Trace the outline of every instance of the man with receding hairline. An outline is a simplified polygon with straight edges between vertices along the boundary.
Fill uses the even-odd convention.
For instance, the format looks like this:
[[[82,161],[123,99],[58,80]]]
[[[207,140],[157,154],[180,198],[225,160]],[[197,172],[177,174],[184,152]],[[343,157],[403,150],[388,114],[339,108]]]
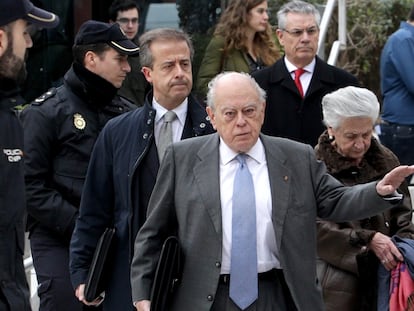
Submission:
[[[313,147],[317,144],[319,136],[325,129],[322,119],[321,106],[322,96],[337,89],[349,85],[358,86],[358,79],[344,70],[328,64],[317,56],[319,33],[320,14],[314,5],[305,1],[293,0],[285,3],[277,12],[278,24],[276,35],[284,51],[284,56],[272,65],[254,73],[254,77],[259,84],[267,93],[267,102],[265,119],[262,129],[264,134],[292,139],[301,142],[309,144]]]
[[[137,311],[150,311],[151,289],[162,245],[168,236],[177,235],[182,251],[182,273],[168,306],[170,311],[192,310],[203,311],[254,311],[323,311],[323,305],[316,274],[316,217],[337,220],[355,219],[375,214],[393,206],[388,200],[399,203],[400,195],[394,193],[406,175],[414,172],[414,167],[401,166],[391,171],[380,181],[353,187],[345,187],[326,172],[326,168],[322,162],[316,160],[311,146],[286,139],[267,136],[260,133],[265,111],[265,93],[247,73],[228,72],[220,74],[210,82],[207,97],[207,112],[217,133],[174,143],[166,151],[148,207],[147,219],[136,236],[131,272],[132,295]]]

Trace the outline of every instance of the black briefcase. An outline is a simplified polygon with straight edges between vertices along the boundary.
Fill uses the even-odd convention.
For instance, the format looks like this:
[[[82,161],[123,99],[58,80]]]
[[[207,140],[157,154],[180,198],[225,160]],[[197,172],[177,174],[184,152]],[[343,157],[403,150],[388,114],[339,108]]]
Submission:
[[[170,304],[171,297],[180,280],[182,259],[181,251],[177,237],[171,236],[165,240],[162,248],[157,267],[151,293],[151,311],[167,311]]]
[[[115,230],[114,228],[106,228],[104,232],[101,236],[98,242],[88,274],[87,279],[85,284],[85,288],[84,293],[86,301],[91,302],[100,296],[104,291],[106,287],[108,280],[108,275],[106,271],[113,262],[114,252],[110,250],[113,247]]]

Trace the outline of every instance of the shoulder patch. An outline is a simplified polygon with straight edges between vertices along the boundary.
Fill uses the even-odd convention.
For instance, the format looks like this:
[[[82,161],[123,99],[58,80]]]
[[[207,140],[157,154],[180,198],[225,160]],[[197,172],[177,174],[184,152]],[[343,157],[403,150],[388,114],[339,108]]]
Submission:
[[[32,104],[36,105],[40,105],[42,104],[48,99],[56,95],[57,91],[55,87],[53,87],[43,94],[34,100]]]

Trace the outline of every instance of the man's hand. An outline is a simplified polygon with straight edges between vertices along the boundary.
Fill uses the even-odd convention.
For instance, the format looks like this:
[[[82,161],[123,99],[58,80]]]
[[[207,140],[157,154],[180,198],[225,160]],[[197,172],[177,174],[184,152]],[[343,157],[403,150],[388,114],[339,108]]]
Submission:
[[[376,232],[368,246],[370,250],[374,252],[384,267],[388,270],[394,269],[397,265],[398,261],[403,261],[404,259],[402,255],[398,249],[392,241],[391,238],[379,232]]]
[[[135,306],[137,311],[150,311],[150,301],[148,300],[142,300],[137,302],[136,301]]]
[[[414,165],[409,166],[403,165],[395,168],[388,173],[377,183],[376,187],[377,193],[381,196],[385,196],[394,194],[397,189],[405,179],[405,178],[414,173]]]
[[[101,296],[97,297],[94,301],[90,302],[86,301],[85,296],[84,297],[85,284],[80,284],[76,289],[75,294],[79,301],[80,301],[86,305],[91,306],[98,306],[103,302],[104,298],[105,297]]]

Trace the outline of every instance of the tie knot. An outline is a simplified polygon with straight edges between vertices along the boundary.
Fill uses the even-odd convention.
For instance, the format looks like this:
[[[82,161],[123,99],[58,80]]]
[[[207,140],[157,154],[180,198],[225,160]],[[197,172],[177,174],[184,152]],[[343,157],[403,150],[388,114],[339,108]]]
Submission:
[[[295,70],[294,73],[295,73],[295,77],[296,79],[300,77],[304,72],[305,74],[305,70],[303,68],[299,68]]]
[[[176,117],[176,113],[173,111],[167,111],[164,115],[164,122],[169,122],[173,121]]]
[[[236,158],[240,165],[241,166],[243,167],[246,163],[246,159],[247,155],[245,154],[238,154],[236,157]]]

